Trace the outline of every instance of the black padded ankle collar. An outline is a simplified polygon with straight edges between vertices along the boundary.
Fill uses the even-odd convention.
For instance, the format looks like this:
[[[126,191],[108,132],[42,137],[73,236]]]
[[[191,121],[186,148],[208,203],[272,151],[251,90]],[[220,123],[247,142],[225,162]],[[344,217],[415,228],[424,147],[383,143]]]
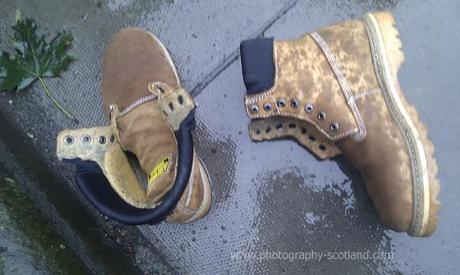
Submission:
[[[247,94],[255,94],[266,90],[272,87],[274,83],[274,77],[275,71],[273,57],[273,38],[260,38],[256,39],[252,39],[243,41],[240,46],[241,61],[243,77],[247,92]]]
[[[130,225],[155,224],[163,221],[171,212],[176,206],[187,185],[190,176],[193,163],[193,140],[191,131],[194,127],[194,114],[192,111],[182,123],[178,131],[174,132],[178,143],[178,162],[176,179],[174,184],[170,191],[164,196],[160,205],[153,209],[143,209],[137,208],[127,203],[115,192],[99,167],[95,162],[77,159],[69,160],[72,163],[76,164],[76,169],[75,176],[77,185],[90,202],[104,215],[121,223]]]

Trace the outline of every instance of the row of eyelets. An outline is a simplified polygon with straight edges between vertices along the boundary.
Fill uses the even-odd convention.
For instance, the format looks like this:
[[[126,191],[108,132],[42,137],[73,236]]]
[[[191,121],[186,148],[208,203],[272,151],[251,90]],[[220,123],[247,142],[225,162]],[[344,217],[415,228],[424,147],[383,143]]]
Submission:
[[[72,145],[74,142],[75,141],[73,136],[65,136],[64,139],[64,143],[67,145]],[[87,135],[83,135],[81,138],[81,142],[87,144],[91,142],[91,136]],[[98,138],[98,142],[101,144],[105,144],[107,140],[105,136],[101,136]],[[110,142],[113,143],[115,139],[114,135],[111,135],[110,138]]]
[[[254,104],[252,106],[251,104],[250,111],[253,113],[257,113],[259,112],[259,108],[258,105]],[[270,111],[272,109],[272,105],[270,103],[266,103],[265,105],[264,103],[263,109],[266,111]]]
[[[305,112],[311,114],[313,112],[314,108],[312,104],[311,103],[307,103],[304,108]],[[322,111],[320,111],[317,115],[318,120],[324,120],[327,116],[326,112]],[[338,124],[337,123],[333,123],[334,125],[334,130],[332,131],[338,130]],[[332,123],[331,125],[331,131],[332,129]],[[336,125],[337,127],[335,127]]]
[[[338,131],[340,128],[338,122],[334,122],[330,124],[330,129],[333,133],[334,132]],[[309,114],[313,112],[314,108],[312,104],[311,103],[307,103],[304,108],[305,112]],[[317,115],[317,119],[321,121],[327,118],[327,113],[323,111],[319,111]],[[300,104],[298,100],[294,98],[295,99],[291,99],[290,106],[295,109],[298,108]],[[286,105],[286,100],[283,98],[279,98],[276,103],[278,107],[285,107]],[[255,104],[250,107],[251,112],[254,113],[258,113],[259,111],[259,107]],[[272,107],[270,103],[266,103],[263,107],[265,111],[270,111]]]
[[[326,145],[321,143],[318,147],[321,151],[326,151],[327,149]],[[316,137],[312,135],[309,135],[308,138],[312,143],[315,142],[316,142]],[[294,123],[289,123],[288,126],[288,128],[293,129],[297,128],[297,125]],[[279,130],[283,129],[283,125],[281,122],[274,127],[278,130]],[[307,131],[305,127],[300,128],[303,135],[307,134]],[[261,134],[261,130],[259,128],[255,130],[255,134],[257,135]],[[271,127],[269,126],[268,126],[267,127],[265,130],[266,133],[269,133],[271,131]]]

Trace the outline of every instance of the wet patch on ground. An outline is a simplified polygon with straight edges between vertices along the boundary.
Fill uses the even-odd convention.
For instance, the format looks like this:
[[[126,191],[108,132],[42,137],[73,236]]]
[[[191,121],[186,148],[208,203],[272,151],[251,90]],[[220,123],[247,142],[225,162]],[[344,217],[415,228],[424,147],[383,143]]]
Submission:
[[[377,273],[378,270],[390,272],[395,272],[392,263],[387,259],[333,259],[333,255],[360,254],[387,253],[391,255],[391,242],[387,235],[384,227],[380,225],[367,196],[366,190],[356,182],[352,182],[348,179],[338,182],[325,180],[301,171],[296,166],[287,169],[270,171],[261,174],[256,180],[262,183],[261,191],[258,195],[257,199],[260,209],[264,209],[264,213],[257,217],[258,238],[254,243],[254,252],[265,257],[276,257],[275,252],[289,253],[290,257],[286,258],[264,259],[259,259],[252,263],[260,268],[268,268],[275,272],[291,274],[301,270],[308,273],[323,270],[334,273]],[[302,252],[311,257],[307,259],[298,258]],[[327,258],[329,252],[332,258]]]
[[[203,122],[198,118],[194,136],[197,152],[204,163],[213,169],[208,169],[212,183],[212,191],[213,199],[212,208],[220,207],[231,195],[234,188],[233,184],[235,181],[235,167],[237,159],[237,147],[234,141],[228,137],[217,138],[211,134],[209,130]]]

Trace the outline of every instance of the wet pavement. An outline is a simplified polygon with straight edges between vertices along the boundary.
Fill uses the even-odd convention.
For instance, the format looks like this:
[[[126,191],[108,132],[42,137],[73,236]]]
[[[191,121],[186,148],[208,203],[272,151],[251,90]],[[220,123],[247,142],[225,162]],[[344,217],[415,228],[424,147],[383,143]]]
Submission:
[[[190,225],[171,225],[143,226],[139,228],[167,262],[178,272],[210,274],[219,273],[352,273],[448,274],[457,272],[456,262],[460,255],[460,224],[457,211],[460,203],[457,197],[460,187],[454,184],[460,163],[457,158],[460,117],[455,115],[460,98],[458,78],[460,1],[452,0],[430,1],[261,1],[164,1],[144,2],[111,0],[105,1],[36,1],[32,4],[25,1],[0,0],[0,33],[4,36],[17,8],[28,16],[34,16],[46,30],[70,29],[76,38],[72,52],[78,59],[60,79],[49,81],[51,89],[81,120],[79,127],[99,125],[106,122],[101,110],[101,100],[99,95],[100,61],[105,44],[113,32],[124,26],[138,26],[150,31],[160,38],[169,49],[178,68],[185,88],[191,91],[198,103],[195,139],[198,151],[207,165],[213,180],[213,203],[211,211],[205,219]],[[250,142],[247,129],[248,119],[245,114],[243,103],[244,90],[238,53],[239,42],[243,39],[261,36],[274,36],[280,39],[294,38],[305,32],[342,20],[358,17],[368,11],[389,10],[395,15],[404,47],[405,63],[400,72],[401,85],[409,101],[417,107],[421,120],[427,124],[435,147],[442,189],[440,196],[442,207],[439,212],[440,222],[436,233],[429,239],[416,239],[390,231],[380,224],[359,174],[343,157],[320,162],[293,141]],[[54,137],[62,127],[75,127],[53,109],[36,85],[27,93],[10,96],[0,95],[0,112],[17,123],[50,166],[54,165]],[[306,257],[329,252],[370,255],[365,259],[293,259],[295,253]]]

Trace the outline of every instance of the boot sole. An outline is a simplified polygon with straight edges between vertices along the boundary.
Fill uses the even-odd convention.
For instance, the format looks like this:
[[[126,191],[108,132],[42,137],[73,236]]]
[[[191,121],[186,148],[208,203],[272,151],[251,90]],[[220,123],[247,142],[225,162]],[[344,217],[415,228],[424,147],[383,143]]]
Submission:
[[[437,164],[434,158],[434,147],[432,143],[428,138],[426,126],[419,121],[416,109],[411,105],[407,101],[401,90],[397,74],[401,65],[404,61],[404,55],[401,49],[402,44],[399,38],[399,31],[397,30],[395,20],[391,14],[387,13],[377,13],[373,14],[368,14],[364,19],[370,35],[371,45],[376,70],[386,102],[393,117],[398,124],[406,140],[410,154],[412,169],[414,197],[414,211],[412,223],[407,233],[412,236],[430,236],[435,230],[437,223],[437,211],[440,205],[437,199],[440,189],[440,185],[437,176]]]

